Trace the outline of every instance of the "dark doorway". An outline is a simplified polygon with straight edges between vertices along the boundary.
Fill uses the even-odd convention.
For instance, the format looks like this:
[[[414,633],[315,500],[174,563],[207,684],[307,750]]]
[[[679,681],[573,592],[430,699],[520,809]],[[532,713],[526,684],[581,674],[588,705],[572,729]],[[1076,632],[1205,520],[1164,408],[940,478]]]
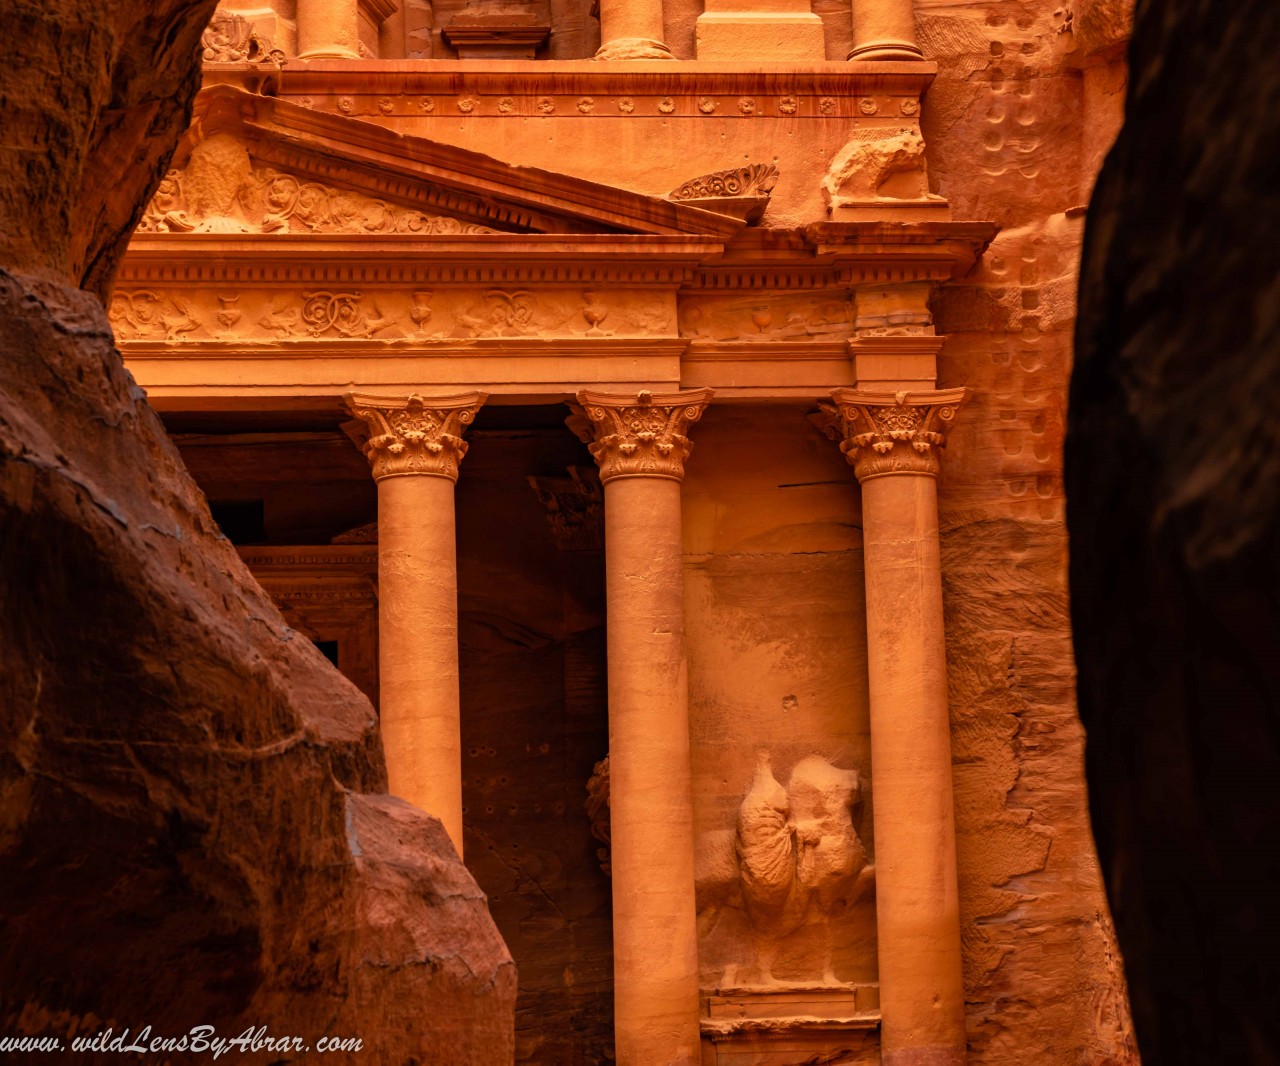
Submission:
[[[477,418],[457,489],[460,649],[466,864],[490,899],[491,912],[518,965],[517,1062],[549,1066],[593,1066],[613,1059],[611,889],[585,807],[588,781],[608,746],[605,664],[604,585],[600,488],[590,454],[562,425],[565,407],[520,408],[489,406]]]

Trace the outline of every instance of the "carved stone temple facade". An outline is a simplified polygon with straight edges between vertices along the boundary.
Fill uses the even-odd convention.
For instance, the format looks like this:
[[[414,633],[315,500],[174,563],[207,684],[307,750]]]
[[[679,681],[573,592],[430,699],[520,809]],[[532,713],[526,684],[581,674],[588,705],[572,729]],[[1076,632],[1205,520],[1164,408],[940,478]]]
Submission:
[[[204,38],[204,81],[192,125],[134,236],[109,311],[129,369],[167,423],[222,527],[300,635],[315,641],[378,708],[391,791],[438,816],[479,883],[520,970],[517,1062],[633,1066],[1133,1062],[1123,987],[1088,831],[1066,625],[1060,446],[1078,234],[1093,172],[1115,124],[1123,31],[1098,27],[1103,4],[859,0],[226,0]]]

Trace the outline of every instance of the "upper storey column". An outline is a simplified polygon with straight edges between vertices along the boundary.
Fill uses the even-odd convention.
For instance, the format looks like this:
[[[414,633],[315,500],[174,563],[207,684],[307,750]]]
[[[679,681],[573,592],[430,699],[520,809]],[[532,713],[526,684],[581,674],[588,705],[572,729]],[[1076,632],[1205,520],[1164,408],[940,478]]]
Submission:
[[[298,59],[345,58],[359,58],[359,0],[297,0],[296,12],[298,49]]]
[[[600,0],[601,47],[594,58],[605,60],[675,59],[663,41],[664,34],[663,7],[662,0]]]
[[[877,927],[882,1024],[881,1053],[884,1066],[961,1066],[965,1061],[964,1009],[936,480],[943,435],[965,398],[965,389],[895,393],[837,389],[833,411],[842,447],[862,486],[875,844],[877,855]]]
[[[848,55],[848,60],[922,60],[923,55],[916,38],[914,15],[914,0],[852,0],[854,47]]]
[[[571,426],[591,446],[604,486],[610,760],[610,806],[614,933],[615,1058],[619,1066],[693,1066],[701,1062],[694,866],[694,842],[683,599],[681,488],[685,461],[692,447],[686,431],[701,415],[712,394],[710,388],[660,395],[619,396],[582,391]]]
[[[378,546],[380,717],[390,792],[439,817],[461,857],[463,846],[456,547],[454,493],[460,463],[468,447],[461,434],[488,397],[484,393],[396,398],[349,395],[346,402],[355,416],[367,425],[370,435],[364,449],[378,487]]]

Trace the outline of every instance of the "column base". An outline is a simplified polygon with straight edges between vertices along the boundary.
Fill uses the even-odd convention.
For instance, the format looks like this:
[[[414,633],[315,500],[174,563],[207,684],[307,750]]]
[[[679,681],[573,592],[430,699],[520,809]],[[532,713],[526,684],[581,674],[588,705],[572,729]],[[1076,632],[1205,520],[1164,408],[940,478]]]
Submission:
[[[621,38],[605,43],[597,52],[593,59],[600,61],[635,60],[675,60],[674,56],[663,42],[645,38]]]
[[[925,58],[919,46],[907,40],[882,39],[855,46],[847,56],[847,61],[920,61]]]

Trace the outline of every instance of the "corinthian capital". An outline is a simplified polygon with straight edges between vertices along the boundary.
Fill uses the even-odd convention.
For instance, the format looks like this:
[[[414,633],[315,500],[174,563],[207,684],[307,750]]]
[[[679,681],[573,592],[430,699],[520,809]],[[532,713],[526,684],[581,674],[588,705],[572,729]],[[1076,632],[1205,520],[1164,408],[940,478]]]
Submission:
[[[367,427],[368,437],[358,441],[371,464],[375,480],[393,476],[420,475],[445,477],[457,481],[460,463],[469,448],[462,435],[488,397],[485,393],[473,392],[459,395],[423,396],[415,393],[403,399],[352,394],[344,397],[348,408]]]
[[[643,390],[634,397],[581,391],[568,424],[588,446],[599,467],[601,482],[620,477],[661,477],[680,480],[684,477],[684,462],[691,452],[692,444],[687,435],[687,428],[700,418],[714,391],[704,388],[658,395]]]
[[[892,474],[938,475],[939,451],[945,444],[944,435],[966,398],[967,389],[891,393],[842,388],[833,391],[834,405],[821,404],[827,434],[836,439],[859,480]]]

